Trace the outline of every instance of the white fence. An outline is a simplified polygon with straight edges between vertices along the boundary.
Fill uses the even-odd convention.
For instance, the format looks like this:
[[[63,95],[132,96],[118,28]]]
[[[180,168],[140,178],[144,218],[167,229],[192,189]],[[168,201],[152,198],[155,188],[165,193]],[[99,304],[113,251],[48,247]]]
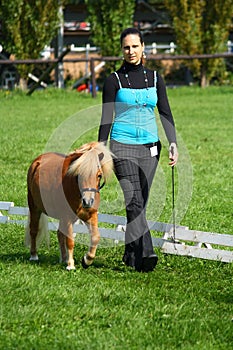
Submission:
[[[176,225],[175,230],[175,243],[173,239],[173,232],[174,228],[172,224],[161,223],[161,222],[148,221],[148,224],[151,231],[162,232],[162,238],[154,237],[152,238],[154,246],[160,248],[163,253],[182,256],[186,256],[210,260],[215,260],[229,263],[233,262],[233,235],[229,234],[225,234],[190,230],[186,227]],[[99,223],[105,223],[114,225],[114,228],[107,228],[99,227],[101,237],[110,240],[114,246],[115,245],[120,242],[124,242],[124,233],[126,221],[126,217],[104,214],[99,214]],[[13,202],[0,202],[0,224],[13,224],[25,226],[27,222],[28,211],[28,207],[15,207]],[[88,234],[88,231],[85,225],[80,221],[74,224],[74,233],[83,234]],[[56,231],[59,223],[55,221],[50,221],[48,225],[49,230]]]
[[[148,54],[157,54],[157,52],[165,51],[165,53],[173,54],[176,50],[177,46],[174,42],[166,43],[158,43],[154,42],[149,45],[145,45],[145,52]],[[89,45],[91,44],[86,44],[86,46],[81,47],[77,47],[73,44],[72,43],[70,50],[71,48],[71,52],[82,53],[86,53],[86,57],[88,58],[89,57],[89,53],[94,52],[99,52],[100,48]],[[225,45],[226,48],[226,52],[233,52],[233,42],[229,40],[228,40]],[[50,48],[46,47],[48,48],[45,48],[44,52],[47,53],[49,52]]]

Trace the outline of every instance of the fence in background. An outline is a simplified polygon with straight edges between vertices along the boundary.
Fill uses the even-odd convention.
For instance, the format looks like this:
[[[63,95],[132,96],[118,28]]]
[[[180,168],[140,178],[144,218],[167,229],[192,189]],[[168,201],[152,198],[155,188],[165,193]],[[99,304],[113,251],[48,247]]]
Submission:
[[[213,58],[228,58],[233,57],[233,42],[229,41],[226,44],[226,52],[221,54],[199,55],[175,55],[176,45],[172,42],[168,44],[161,44],[153,43],[150,45],[146,45],[145,49],[148,60],[183,60]],[[16,70],[17,72],[17,65],[22,64],[53,64],[56,66],[60,61],[58,62],[59,58],[51,59],[50,56],[53,51],[50,47],[46,47],[44,51],[41,53],[42,59],[16,60],[8,60],[0,51],[0,68],[2,65],[2,72],[0,78],[0,88],[9,89],[14,87],[17,77]],[[63,58],[62,62],[71,62],[76,63],[81,62],[85,62],[85,73],[83,79],[92,76],[92,96],[96,97],[95,70],[95,61],[102,61],[102,62],[119,60],[122,58],[116,57],[90,57],[90,53],[99,53],[99,47],[92,47],[88,44],[84,47],[75,47],[74,45],[70,45],[69,52],[74,53],[84,53],[86,58]],[[39,80],[40,77],[34,77],[33,81]],[[15,68],[15,71],[8,68]],[[62,64],[60,68],[62,71]],[[62,74],[58,75],[62,77]],[[41,82],[37,85],[39,86]]]

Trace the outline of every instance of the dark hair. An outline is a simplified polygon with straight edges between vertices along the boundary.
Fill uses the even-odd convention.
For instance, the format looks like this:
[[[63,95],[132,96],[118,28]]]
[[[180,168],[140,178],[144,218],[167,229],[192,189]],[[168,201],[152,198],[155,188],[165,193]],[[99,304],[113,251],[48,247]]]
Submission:
[[[143,44],[144,41],[143,40],[142,34],[141,33],[137,28],[131,27],[126,29],[121,33],[120,39],[121,47],[122,45],[123,39],[128,35],[133,34],[138,35],[140,39],[141,44]]]

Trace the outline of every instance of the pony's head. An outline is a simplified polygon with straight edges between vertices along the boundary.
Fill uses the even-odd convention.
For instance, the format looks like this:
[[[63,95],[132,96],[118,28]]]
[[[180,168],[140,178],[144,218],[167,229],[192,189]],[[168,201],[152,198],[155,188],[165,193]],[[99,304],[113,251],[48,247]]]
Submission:
[[[95,199],[96,195],[104,185],[109,176],[112,174],[113,169],[113,165],[112,154],[103,143],[95,142],[91,142],[80,147],[79,149],[75,150],[75,153],[81,154],[81,156],[72,162],[69,167],[68,171],[68,175],[75,176],[77,180],[82,198],[82,206],[85,208],[89,208],[94,206]]]

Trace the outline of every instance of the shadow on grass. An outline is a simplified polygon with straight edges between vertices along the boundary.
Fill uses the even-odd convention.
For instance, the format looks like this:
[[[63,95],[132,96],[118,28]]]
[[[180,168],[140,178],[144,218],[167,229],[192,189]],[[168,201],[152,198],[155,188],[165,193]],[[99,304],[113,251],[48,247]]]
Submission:
[[[47,265],[61,265],[59,262],[59,257],[56,255],[48,255],[48,256],[41,254],[39,257],[39,261],[30,261],[29,258],[29,254],[20,252],[21,253],[5,254],[1,254],[0,257],[0,261],[3,263],[28,264]]]
[[[39,261],[30,261],[29,259],[30,255],[26,252],[15,252],[17,253],[5,254],[0,254],[0,263],[7,265],[11,264],[16,265],[35,265],[40,267],[45,268],[57,267],[58,270],[66,270],[66,263],[59,263],[59,254],[54,253],[50,254],[43,253],[39,254]],[[121,261],[114,261],[114,263],[107,258],[101,257],[96,257],[93,263],[86,271],[95,269],[96,271],[101,270],[106,270],[118,272],[136,272],[132,269],[127,268]],[[75,257],[75,265],[77,270],[84,270],[82,266],[82,259],[83,255],[79,253],[79,256]]]

